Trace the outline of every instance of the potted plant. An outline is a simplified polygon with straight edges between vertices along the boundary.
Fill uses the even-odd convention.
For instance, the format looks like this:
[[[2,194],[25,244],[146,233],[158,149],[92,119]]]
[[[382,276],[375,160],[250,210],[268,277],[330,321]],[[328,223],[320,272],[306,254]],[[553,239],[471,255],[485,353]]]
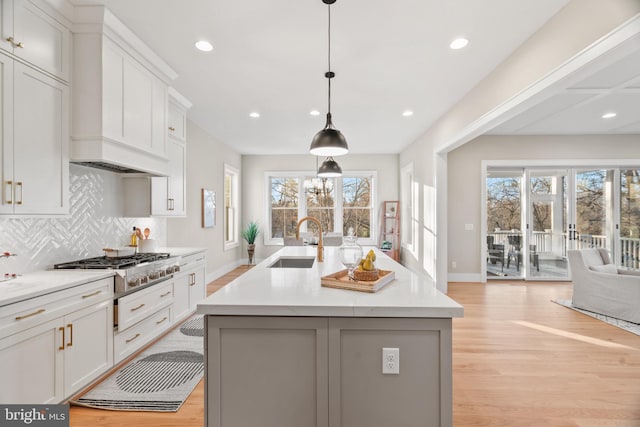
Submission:
[[[241,235],[248,245],[247,247],[248,251],[248,264],[253,264],[253,261],[255,249],[255,241],[260,231],[259,224],[255,221],[250,221],[247,226],[241,233]]]

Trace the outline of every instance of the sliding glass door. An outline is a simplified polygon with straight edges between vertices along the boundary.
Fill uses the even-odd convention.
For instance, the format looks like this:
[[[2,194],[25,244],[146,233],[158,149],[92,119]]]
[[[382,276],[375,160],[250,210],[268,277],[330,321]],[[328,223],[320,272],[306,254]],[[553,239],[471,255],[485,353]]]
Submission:
[[[487,278],[496,278],[544,280],[565,280],[569,278],[567,251],[571,249],[604,248],[610,251],[613,259],[620,266],[640,270],[640,169],[630,168],[569,168],[547,169],[532,167],[520,169],[492,168],[487,169],[486,190],[486,256],[485,261]]]

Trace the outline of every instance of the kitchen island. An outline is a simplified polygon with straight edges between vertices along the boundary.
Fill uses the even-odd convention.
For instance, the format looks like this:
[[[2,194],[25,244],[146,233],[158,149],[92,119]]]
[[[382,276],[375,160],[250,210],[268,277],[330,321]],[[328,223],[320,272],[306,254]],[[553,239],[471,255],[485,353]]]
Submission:
[[[310,247],[285,247],[200,303],[197,311],[205,316],[206,377],[205,381],[206,425],[210,427],[261,426],[285,427],[314,426],[374,427],[379,426],[452,426],[451,318],[463,316],[463,307],[437,290],[433,282],[408,270],[376,249],[378,269],[395,271],[395,280],[374,294],[321,287],[321,277],[343,270],[337,247],[326,247],[324,263],[314,262],[312,268],[268,268],[280,258],[316,257],[316,248]],[[399,373],[383,373],[383,369],[398,369]]]

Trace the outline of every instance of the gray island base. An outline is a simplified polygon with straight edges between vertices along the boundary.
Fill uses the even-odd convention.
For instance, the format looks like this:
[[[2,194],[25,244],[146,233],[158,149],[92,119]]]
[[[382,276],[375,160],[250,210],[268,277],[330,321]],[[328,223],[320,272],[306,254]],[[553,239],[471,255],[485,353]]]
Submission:
[[[268,268],[280,257],[315,256],[315,247],[286,247],[199,304],[198,312],[206,315],[205,355],[206,359],[205,394],[206,427],[294,427],[317,426],[327,427],[452,426],[452,317],[462,317],[464,308],[437,290],[430,280],[419,277],[377,250],[378,268],[396,271],[396,280],[374,294],[320,287],[320,278],[344,268],[339,259],[337,248],[325,248],[325,263],[314,263],[312,268]],[[390,368],[398,368],[398,374],[382,372]]]

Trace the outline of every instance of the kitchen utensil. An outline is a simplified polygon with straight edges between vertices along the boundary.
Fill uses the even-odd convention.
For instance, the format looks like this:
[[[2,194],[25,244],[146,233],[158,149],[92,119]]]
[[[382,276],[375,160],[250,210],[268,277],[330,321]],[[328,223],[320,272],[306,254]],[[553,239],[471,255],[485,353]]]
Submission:
[[[135,247],[122,247],[120,248],[104,248],[103,251],[105,252],[105,256],[108,258],[117,258],[130,256],[134,255],[135,251]]]
[[[144,238],[147,239],[148,239],[148,238],[150,234],[150,230],[148,227],[144,229]]]
[[[138,228],[136,228],[136,235],[140,241],[141,240],[143,239],[142,231]]]

